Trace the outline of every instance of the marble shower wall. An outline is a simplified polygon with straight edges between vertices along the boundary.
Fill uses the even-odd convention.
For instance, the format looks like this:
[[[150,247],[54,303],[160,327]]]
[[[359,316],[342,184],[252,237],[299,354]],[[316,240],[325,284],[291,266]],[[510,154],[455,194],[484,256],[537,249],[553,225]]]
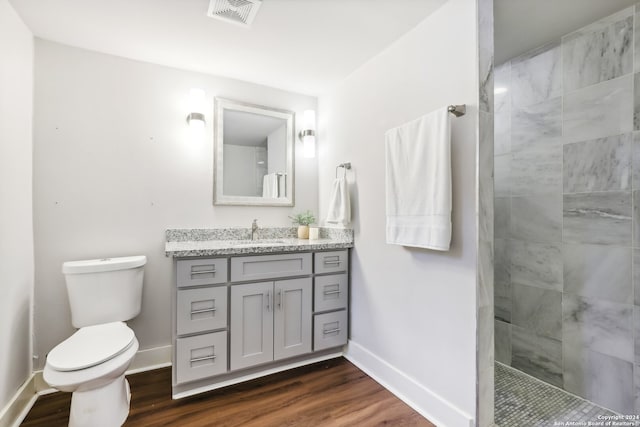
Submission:
[[[628,8],[497,67],[495,71],[495,109],[494,150],[495,197],[494,253],[495,359],[622,414],[640,414],[640,6]]]

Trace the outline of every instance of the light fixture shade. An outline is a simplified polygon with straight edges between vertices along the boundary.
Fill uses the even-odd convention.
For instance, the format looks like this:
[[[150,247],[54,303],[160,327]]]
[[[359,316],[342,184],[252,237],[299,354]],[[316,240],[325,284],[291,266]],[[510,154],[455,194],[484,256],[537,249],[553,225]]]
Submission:
[[[302,138],[303,146],[303,157],[308,158],[314,158],[315,156],[315,136],[313,135],[307,135]]]
[[[303,144],[303,157],[307,158],[311,158],[315,157],[315,132],[316,128],[315,117],[315,110],[306,110],[303,114],[303,122],[302,129],[299,134],[299,137]]]

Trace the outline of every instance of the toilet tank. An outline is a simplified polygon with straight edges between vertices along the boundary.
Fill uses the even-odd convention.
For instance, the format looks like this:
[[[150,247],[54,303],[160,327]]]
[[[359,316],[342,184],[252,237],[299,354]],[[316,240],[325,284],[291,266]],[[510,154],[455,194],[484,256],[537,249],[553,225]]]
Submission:
[[[111,258],[65,262],[62,268],[65,277],[70,305],[73,326],[77,328],[116,321],[126,321],[135,317],[140,313],[141,305],[144,269],[146,262],[146,256],[133,256],[127,257]]]

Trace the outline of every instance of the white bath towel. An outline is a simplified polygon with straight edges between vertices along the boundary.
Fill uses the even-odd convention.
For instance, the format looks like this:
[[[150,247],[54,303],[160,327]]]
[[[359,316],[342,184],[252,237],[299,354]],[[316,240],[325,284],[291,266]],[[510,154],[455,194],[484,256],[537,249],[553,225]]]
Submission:
[[[276,173],[270,173],[263,176],[263,192],[262,196],[265,198],[278,198],[278,178]]]
[[[385,135],[386,161],[386,211],[387,215],[386,236],[387,243],[446,251],[450,249],[451,233],[451,208],[452,204],[450,142],[450,116],[446,106],[418,119],[387,131]]]
[[[345,177],[335,178],[332,190],[326,222],[330,224],[337,224],[345,227],[350,223],[351,219],[350,199],[347,182]]]

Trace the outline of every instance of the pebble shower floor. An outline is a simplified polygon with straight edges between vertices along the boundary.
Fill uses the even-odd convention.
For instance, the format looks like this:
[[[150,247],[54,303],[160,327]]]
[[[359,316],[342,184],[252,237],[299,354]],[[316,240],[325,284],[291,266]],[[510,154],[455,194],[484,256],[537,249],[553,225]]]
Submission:
[[[601,421],[606,426],[607,419],[622,423],[614,425],[640,425],[617,417],[617,414],[536,379],[497,362],[495,368],[495,425],[502,427],[540,427],[583,426],[596,425]]]

